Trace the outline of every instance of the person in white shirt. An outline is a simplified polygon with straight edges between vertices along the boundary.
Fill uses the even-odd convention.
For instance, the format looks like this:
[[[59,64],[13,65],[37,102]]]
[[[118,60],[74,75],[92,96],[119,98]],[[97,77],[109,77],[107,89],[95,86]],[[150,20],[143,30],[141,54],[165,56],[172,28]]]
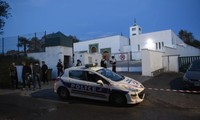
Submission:
[[[114,56],[112,56],[110,62],[111,65],[112,63],[112,71],[115,72],[116,72],[116,60]]]

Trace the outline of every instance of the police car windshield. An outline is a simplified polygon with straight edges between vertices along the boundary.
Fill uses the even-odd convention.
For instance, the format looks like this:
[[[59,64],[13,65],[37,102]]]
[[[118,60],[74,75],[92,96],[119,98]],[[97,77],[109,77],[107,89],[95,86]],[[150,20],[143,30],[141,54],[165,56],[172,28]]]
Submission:
[[[97,72],[110,79],[113,81],[118,82],[116,81],[120,81],[124,79],[124,76],[122,76],[118,74],[117,74],[114,72],[108,69],[101,69],[97,71]]]

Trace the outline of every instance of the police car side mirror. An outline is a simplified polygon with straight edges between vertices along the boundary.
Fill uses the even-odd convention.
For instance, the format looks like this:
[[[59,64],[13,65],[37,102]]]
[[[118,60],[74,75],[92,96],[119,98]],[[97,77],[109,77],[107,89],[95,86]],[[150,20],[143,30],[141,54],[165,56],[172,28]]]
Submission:
[[[104,85],[104,84],[102,80],[98,80],[97,83],[98,84],[102,86]]]

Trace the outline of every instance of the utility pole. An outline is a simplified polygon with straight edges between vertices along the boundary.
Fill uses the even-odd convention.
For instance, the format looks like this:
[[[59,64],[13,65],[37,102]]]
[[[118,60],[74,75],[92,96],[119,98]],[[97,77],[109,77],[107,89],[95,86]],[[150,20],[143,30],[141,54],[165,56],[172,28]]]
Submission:
[[[18,45],[17,43],[18,51],[18,57],[19,55],[19,34],[18,37]]]
[[[2,36],[2,54],[4,57],[4,38]]]
[[[35,50],[33,51],[36,51],[36,31],[35,33],[34,36],[35,34],[34,39],[34,44],[35,42],[34,47]]]

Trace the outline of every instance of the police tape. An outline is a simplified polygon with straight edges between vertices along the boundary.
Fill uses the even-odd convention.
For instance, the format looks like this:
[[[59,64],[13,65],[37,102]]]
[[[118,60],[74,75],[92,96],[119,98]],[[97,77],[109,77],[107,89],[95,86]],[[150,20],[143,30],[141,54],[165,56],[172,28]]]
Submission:
[[[170,89],[166,89],[152,88],[145,88],[149,90],[160,91],[173,92],[187,93],[200,93],[200,91],[192,90],[180,90]]]

